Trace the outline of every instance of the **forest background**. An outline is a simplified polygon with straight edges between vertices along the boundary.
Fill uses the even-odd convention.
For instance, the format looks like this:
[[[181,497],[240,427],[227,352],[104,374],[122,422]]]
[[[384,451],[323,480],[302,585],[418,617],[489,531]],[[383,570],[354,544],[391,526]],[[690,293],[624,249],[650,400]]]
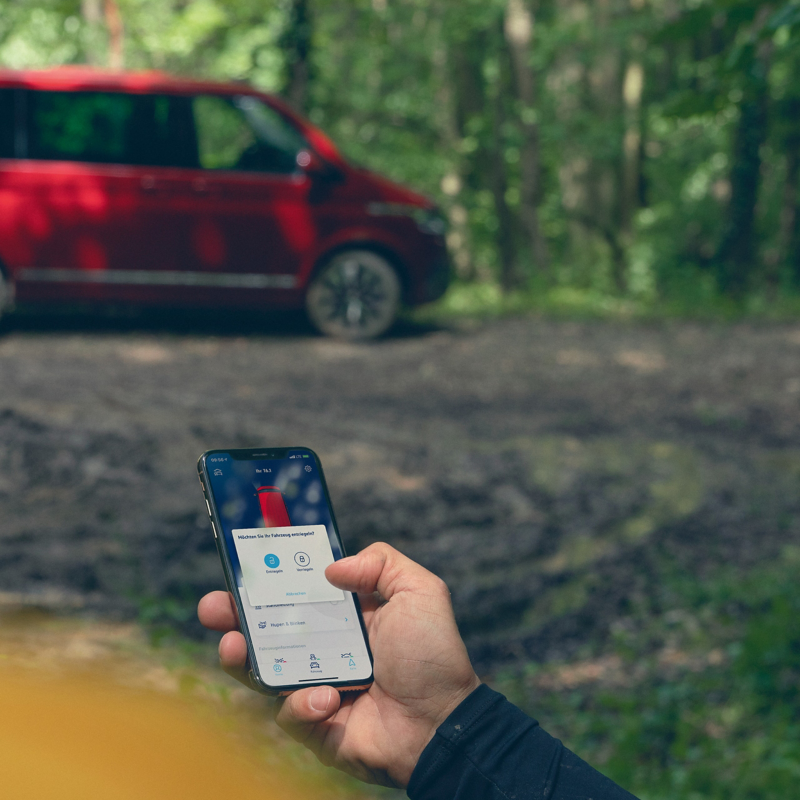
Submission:
[[[80,63],[241,80],[282,95],[330,135],[347,157],[435,197],[450,220],[448,238],[457,280],[435,312],[476,313],[532,308],[576,314],[759,315],[798,316],[800,309],[800,3],[721,0],[142,0],[0,0],[0,66],[18,68]],[[724,564],[713,581],[676,570],[663,580],[664,614],[642,610],[641,632],[615,631],[614,652],[642,673],[635,681],[619,681],[596,691],[576,681],[548,691],[553,673],[532,662],[523,674],[496,675],[495,685],[540,718],[565,721],[556,733],[590,761],[644,798],[751,800],[794,796],[800,775],[800,598],[796,577],[800,548],[787,544],[783,560],[771,559],[744,579],[735,565]],[[797,516],[797,451],[784,443],[765,446],[747,458],[714,442],[707,448],[715,476],[744,462],[746,477],[731,492],[755,521],[741,538],[788,540]],[[659,673],[652,641],[671,641],[706,654],[683,673]],[[711,406],[698,409],[697,431],[718,430],[721,439],[746,446],[750,422],[720,417]],[[654,453],[665,452],[687,479],[674,483],[678,506],[698,489],[693,450],[670,449],[654,438]],[[191,603],[169,605],[169,597],[142,615],[146,622],[192,614]],[[587,595],[580,576],[557,595],[568,604]],[[591,486],[590,497],[605,497],[615,478],[612,469]],[[637,475],[640,445],[621,438],[618,451],[628,454]],[[586,446],[601,464],[610,461],[604,441]]]
[[[450,218],[449,244],[458,281],[443,304],[453,310],[479,311],[523,305],[577,311],[695,313],[741,311],[792,314],[800,305],[800,80],[800,3],[739,0],[454,0],[167,0],[18,0],[0,3],[0,65],[15,68],[82,63],[239,80],[282,95],[332,136],[347,157],[434,196]]]

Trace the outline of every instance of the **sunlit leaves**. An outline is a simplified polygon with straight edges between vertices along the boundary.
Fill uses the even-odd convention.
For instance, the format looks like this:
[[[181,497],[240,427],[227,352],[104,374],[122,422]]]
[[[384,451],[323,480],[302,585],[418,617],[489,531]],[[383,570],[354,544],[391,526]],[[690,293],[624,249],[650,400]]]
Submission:
[[[785,186],[800,87],[800,1],[766,4],[750,0],[562,0],[525,0],[533,19],[528,63],[537,78],[537,102],[523,103],[503,29],[508,0],[311,0],[311,78],[304,104],[310,119],[330,133],[347,157],[435,197],[458,228],[458,246],[482,278],[497,274],[502,228],[498,220],[497,197],[508,207],[517,259],[524,269],[534,269],[520,216],[526,127],[536,125],[541,152],[540,223],[547,236],[552,264],[549,280],[578,287],[607,287],[612,262],[629,273],[628,290],[647,285],[668,292],[671,274],[687,269],[705,270],[715,258],[730,200],[733,136],[742,107],[758,82],[767,83],[771,107],[764,156],[764,198],[758,203],[756,274],[763,252],[791,272],[786,219],[791,219],[791,192]],[[186,75],[243,80],[270,91],[286,91],[292,0],[118,0],[125,28],[125,66],[137,69],[155,68]],[[81,0],[0,0],[0,65],[16,67],[109,62],[104,20],[88,22]],[[626,74],[640,77],[633,101],[625,94]],[[502,164],[502,189],[493,195],[493,165]],[[634,169],[634,197],[628,175]]]

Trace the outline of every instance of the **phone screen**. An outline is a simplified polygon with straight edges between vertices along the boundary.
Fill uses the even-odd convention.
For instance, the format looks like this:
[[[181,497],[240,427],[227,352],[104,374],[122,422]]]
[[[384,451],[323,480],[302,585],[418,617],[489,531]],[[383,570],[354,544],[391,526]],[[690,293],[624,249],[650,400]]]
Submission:
[[[236,458],[230,453],[215,451],[205,457],[207,481],[221,527],[219,534],[227,556],[251,641],[256,670],[262,681],[274,688],[307,684],[371,681],[372,666],[354,597],[331,585],[323,575],[327,566],[343,556],[321,470],[312,451],[300,448],[286,451],[276,458]]]

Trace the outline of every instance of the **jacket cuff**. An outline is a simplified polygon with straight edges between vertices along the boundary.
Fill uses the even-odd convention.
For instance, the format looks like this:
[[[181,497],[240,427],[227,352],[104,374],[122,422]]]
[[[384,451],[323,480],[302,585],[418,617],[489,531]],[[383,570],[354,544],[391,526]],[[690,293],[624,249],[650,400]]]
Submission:
[[[562,744],[538,729],[538,722],[527,716],[502,695],[482,684],[460,704],[437,730],[434,736],[423,752],[413,772],[407,790],[410,800],[449,800],[458,796],[473,797],[505,797],[506,783],[519,778],[519,772],[540,776],[543,789],[552,778],[550,774]],[[533,735],[537,746],[520,748],[519,740]]]

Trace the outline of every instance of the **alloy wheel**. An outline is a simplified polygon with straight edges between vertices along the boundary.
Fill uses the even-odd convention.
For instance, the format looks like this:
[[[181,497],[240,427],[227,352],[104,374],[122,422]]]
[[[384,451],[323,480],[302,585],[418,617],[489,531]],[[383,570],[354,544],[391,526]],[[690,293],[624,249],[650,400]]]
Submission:
[[[312,323],[324,334],[335,337],[354,340],[374,338],[385,332],[396,319],[401,303],[401,286],[396,271],[386,259],[374,252],[365,250],[348,250],[338,254],[322,269],[311,283],[306,298],[306,307]]]

